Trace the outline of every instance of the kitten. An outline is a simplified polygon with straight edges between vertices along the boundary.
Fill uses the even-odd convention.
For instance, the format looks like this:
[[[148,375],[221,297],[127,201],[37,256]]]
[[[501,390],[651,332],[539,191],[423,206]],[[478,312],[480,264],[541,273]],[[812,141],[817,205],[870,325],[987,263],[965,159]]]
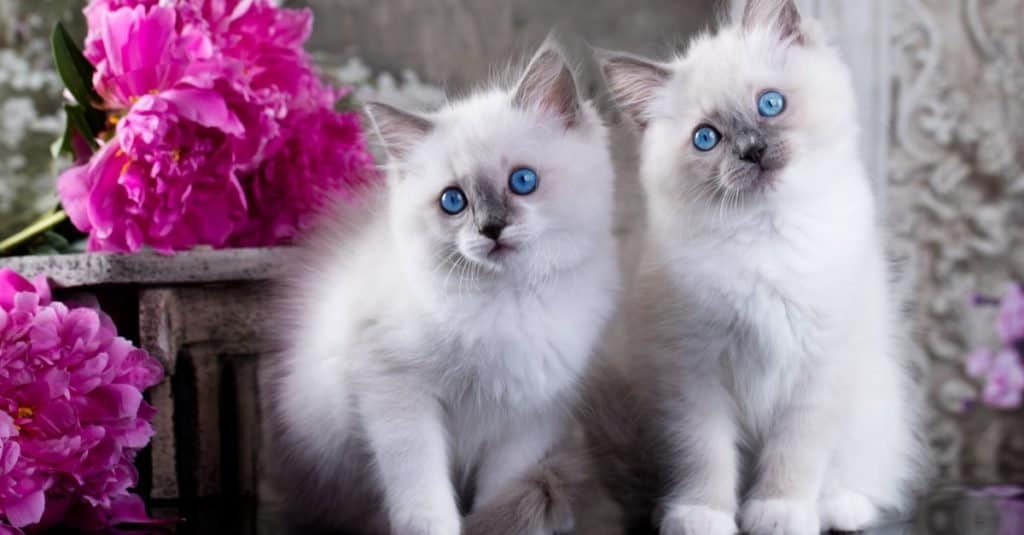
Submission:
[[[803,23],[793,0],[750,0],[741,22],[695,39],[686,54],[665,65],[627,55],[608,55],[601,61],[611,92],[621,107],[643,130],[641,174],[649,205],[648,238],[642,267],[625,301],[630,360],[618,367],[632,386],[638,410],[649,411],[652,424],[631,432],[657,451],[657,515],[662,535],[725,535],[734,533],[808,535],[827,529],[858,530],[879,522],[883,514],[907,508],[920,452],[907,374],[902,365],[898,314],[889,289],[889,273],[872,188],[858,157],[855,101],[849,71],[811,23]],[[602,440],[624,441],[596,426],[591,432]],[[638,485],[622,492],[652,492]]]
[[[370,534],[455,535],[462,532],[547,534],[572,528],[568,494],[582,483],[562,448],[581,380],[599,336],[614,307],[618,281],[612,225],[613,177],[605,127],[591,104],[580,100],[573,75],[556,46],[549,41],[540,49],[512,89],[486,89],[429,114],[411,114],[379,103],[367,108],[389,158],[386,186],[367,202],[365,211],[319,237],[307,269],[295,278],[293,312],[277,392],[277,410],[293,505],[304,524]]]

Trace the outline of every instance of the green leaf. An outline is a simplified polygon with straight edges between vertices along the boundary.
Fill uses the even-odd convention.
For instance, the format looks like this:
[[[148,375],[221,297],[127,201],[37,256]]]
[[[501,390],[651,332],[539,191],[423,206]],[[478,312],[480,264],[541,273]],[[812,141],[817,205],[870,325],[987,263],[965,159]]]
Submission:
[[[94,104],[100,100],[92,85],[92,77],[95,70],[91,63],[84,57],[81,50],[64,27],[59,21],[54,28],[51,39],[55,65],[62,80],[79,105],[86,109],[92,109]]]
[[[71,145],[72,139],[75,134],[81,135],[88,143],[91,149],[94,151],[99,148],[96,139],[100,132],[95,128],[89,118],[89,110],[77,105],[66,104],[64,108],[66,115],[67,124],[64,132],[60,139],[50,148],[55,158],[63,154],[74,156]]]
[[[93,150],[98,149],[98,144],[96,140],[100,132],[89,118],[89,110],[78,106],[65,105],[65,110],[67,115],[69,128],[77,132],[85,138]]]

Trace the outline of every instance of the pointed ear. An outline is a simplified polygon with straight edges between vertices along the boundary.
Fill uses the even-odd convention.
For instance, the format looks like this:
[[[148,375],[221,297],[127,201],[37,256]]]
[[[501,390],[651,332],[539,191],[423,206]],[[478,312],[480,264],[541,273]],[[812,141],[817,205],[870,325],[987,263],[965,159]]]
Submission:
[[[781,40],[802,45],[805,41],[801,28],[802,22],[801,16],[794,0],[748,0],[743,16],[743,29],[748,30],[758,27],[769,27],[775,29],[779,35]]]
[[[530,61],[513,94],[513,102],[515,106],[525,109],[539,109],[559,117],[567,129],[575,126],[581,118],[580,98],[578,94],[575,80],[557,44],[549,38]]]
[[[433,130],[434,126],[430,120],[414,114],[408,113],[386,104],[374,102],[365,104],[366,114],[369,118],[374,130],[381,141],[389,157],[400,159],[404,157]]]
[[[665,66],[631,55],[598,51],[597,56],[609,90],[617,104],[641,129],[646,127],[651,116],[651,105],[658,90],[666,85],[672,74]]]

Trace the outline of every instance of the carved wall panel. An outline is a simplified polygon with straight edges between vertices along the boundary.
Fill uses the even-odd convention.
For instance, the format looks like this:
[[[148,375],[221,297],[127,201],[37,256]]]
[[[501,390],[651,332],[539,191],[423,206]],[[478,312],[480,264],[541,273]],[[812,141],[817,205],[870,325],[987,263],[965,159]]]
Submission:
[[[886,138],[891,141],[888,197],[895,247],[905,256],[910,277],[907,282],[913,296],[912,316],[919,374],[928,379],[930,407],[927,427],[940,471],[944,478],[975,480],[1024,480],[1024,422],[1019,413],[996,413],[982,408],[966,409],[962,400],[975,394],[978,388],[963,377],[963,357],[972,347],[995,342],[994,311],[973,309],[968,302],[972,293],[1000,294],[1009,280],[1024,277],[1024,175],[1022,169],[1024,139],[1024,41],[1020,29],[1024,19],[1024,0],[902,0],[888,3],[893,30],[890,40],[893,122]]]

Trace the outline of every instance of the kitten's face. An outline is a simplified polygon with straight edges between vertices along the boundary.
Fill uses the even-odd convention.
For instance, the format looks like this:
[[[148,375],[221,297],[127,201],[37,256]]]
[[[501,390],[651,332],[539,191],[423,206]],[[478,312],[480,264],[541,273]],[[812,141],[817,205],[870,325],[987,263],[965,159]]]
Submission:
[[[494,276],[519,281],[538,281],[583,262],[610,233],[613,174],[602,126],[593,111],[576,103],[574,84],[563,87],[543,87],[538,95],[492,91],[458,102],[426,119],[424,134],[397,159],[391,186],[391,217],[399,246],[415,264],[441,276],[442,282],[472,288],[472,284]],[[569,75],[559,62],[540,66],[556,72],[539,74],[549,77],[545,82],[558,83],[557,76]],[[522,98],[541,99],[536,102],[522,102]],[[557,92],[571,92],[571,99]]]
[[[656,180],[651,186],[662,196],[705,205],[758,203],[774,195],[788,195],[812,192],[827,185],[827,178],[793,171],[818,156],[826,157],[835,146],[853,142],[857,135],[854,111],[854,98],[847,70],[832,49],[812,42],[801,33],[800,20],[791,3],[779,0],[753,0],[743,24],[722,29],[717,34],[697,39],[686,54],[668,65],[647,64],[645,75],[643,60],[616,64],[614,57],[604,66],[613,90],[628,111],[633,111],[645,128],[644,147],[645,177]],[[637,90],[651,91],[637,103]],[[636,84],[638,73],[643,74],[643,84]]]

